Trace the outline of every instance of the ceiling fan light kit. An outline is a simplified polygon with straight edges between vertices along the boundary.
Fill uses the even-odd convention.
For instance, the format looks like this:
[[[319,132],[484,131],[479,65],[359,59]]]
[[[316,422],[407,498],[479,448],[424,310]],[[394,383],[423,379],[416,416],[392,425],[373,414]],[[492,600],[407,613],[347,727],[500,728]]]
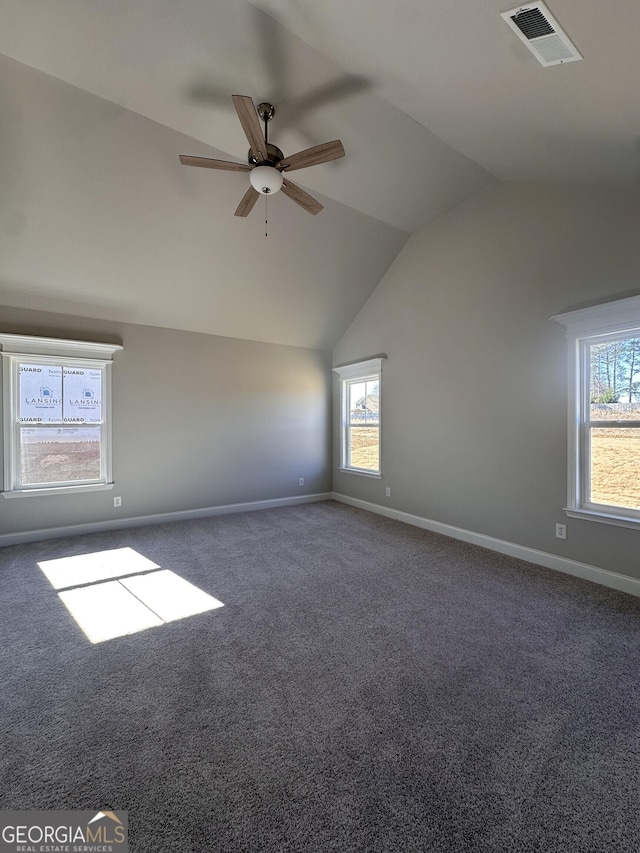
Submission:
[[[249,176],[251,184],[259,193],[265,195],[277,193],[282,187],[284,179],[282,174],[277,168],[267,165],[259,165],[250,172]]]
[[[267,126],[276,113],[273,105],[265,102],[259,104],[257,110],[252,99],[247,96],[232,95],[232,101],[250,146],[247,165],[239,163],[184,155],[180,155],[180,162],[184,165],[230,171],[249,171],[250,185],[235,212],[236,216],[246,217],[254,206],[260,194],[269,195],[280,191],[312,215],[319,213],[324,207],[301,188],[284,178],[284,173],[331,161],[342,157],[346,154],[340,139],[317,145],[286,158],[281,150],[268,142]],[[259,119],[263,120],[265,128],[263,133]]]

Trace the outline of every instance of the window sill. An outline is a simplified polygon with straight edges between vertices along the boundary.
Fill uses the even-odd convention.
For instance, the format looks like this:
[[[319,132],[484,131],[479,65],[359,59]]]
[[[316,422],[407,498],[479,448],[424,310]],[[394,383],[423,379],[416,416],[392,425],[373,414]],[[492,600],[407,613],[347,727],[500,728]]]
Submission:
[[[382,474],[378,472],[371,472],[363,470],[343,467],[339,467],[339,471],[342,473],[347,473],[377,479],[382,479]]]
[[[8,499],[29,497],[33,496],[56,495],[80,493],[109,490],[114,488],[115,483],[90,484],[73,486],[67,486],[7,491],[2,492],[3,497]]]
[[[640,518],[617,515],[613,513],[590,510],[579,508],[564,508],[566,515],[573,518],[635,529],[640,529]]]

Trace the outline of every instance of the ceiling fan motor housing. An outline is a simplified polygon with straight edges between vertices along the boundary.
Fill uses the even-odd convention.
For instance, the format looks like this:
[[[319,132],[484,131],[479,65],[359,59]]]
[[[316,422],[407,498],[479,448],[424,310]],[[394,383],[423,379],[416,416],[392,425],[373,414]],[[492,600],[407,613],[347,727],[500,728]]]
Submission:
[[[266,159],[262,160],[257,159],[253,154],[251,148],[248,153],[248,163],[253,166],[263,165],[276,166],[284,159],[284,155],[281,149],[274,145],[267,143],[266,146]]]

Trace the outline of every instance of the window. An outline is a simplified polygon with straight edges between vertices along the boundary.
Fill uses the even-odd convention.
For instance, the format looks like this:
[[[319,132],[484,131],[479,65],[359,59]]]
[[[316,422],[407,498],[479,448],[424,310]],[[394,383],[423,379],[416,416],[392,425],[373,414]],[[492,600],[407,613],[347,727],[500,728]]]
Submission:
[[[341,385],[341,457],[340,466],[342,470],[372,476],[381,476],[380,452],[380,415],[382,358],[376,358],[355,364],[334,368],[340,379]]]
[[[111,488],[110,370],[113,353],[123,347],[112,345],[4,334],[0,334],[3,366],[4,497],[12,497]]]
[[[567,514],[574,517],[585,518],[626,526],[640,526],[640,296],[559,315],[553,318],[567,326],[569,346],[569,481]]]

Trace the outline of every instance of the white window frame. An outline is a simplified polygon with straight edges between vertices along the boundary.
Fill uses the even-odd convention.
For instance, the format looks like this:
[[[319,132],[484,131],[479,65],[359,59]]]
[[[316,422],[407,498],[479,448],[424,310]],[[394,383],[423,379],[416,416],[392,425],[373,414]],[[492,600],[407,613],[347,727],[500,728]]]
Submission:
[[[382,479],[382,382],[383,358],[379,357],[356,363],[333,368],[340,380],[340,462],[339,471],[378,479]],[[350,428],[349,409],[349,389],[351,384],[364,381],[378,381],[379,387],[378,445],[379,461],[379,466],[377,470],[359,468],[349,464],[349,432]]]
[[[3,364],[3,463],[4,467],[3,486],[3,497],[8,498],[73,493],[113,489],[112,469],[111,390],[111,371],[113,354],[123,348],[118,345],[0,333],[0,346]],[[103,419],[101,425],[101,469],[99,478],[71,483],[55,482],[50,484],[22,485],[19,478],[20,428],[18,416],[19,406],[19,364],[26,363],[102,369],[102,395]]]
[[[640,528],[640,510],[596,503],[589,501],[590,473],[590,429],[600,427],[619,428],[621,422],[625,428],[640,428],[640,422],[630,421],[619,422],[590,421],[590,373],[591,369],[589,351],[592,344],[640,335],[640,295],[557,315],[551,318],[563,324],[567,328],[568,356],[568,502],[565,513],[571,517],[631,528]]]

